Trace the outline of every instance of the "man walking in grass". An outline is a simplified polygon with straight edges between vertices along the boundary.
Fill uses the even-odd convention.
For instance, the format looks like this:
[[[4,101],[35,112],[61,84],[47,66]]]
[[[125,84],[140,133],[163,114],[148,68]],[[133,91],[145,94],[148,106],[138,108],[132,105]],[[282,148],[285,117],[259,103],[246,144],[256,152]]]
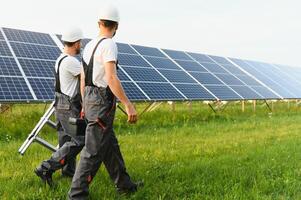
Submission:
[[[79,137],[74,134],[69,126],[69,118],[72,117],[78,118],[81,111],[81,100],[79,76],[82,68],[80,63],[74,56],[80,53],[81,44],[81,40],[83,37],[82,31],[78,28],[72,28],[66,31],[62,36],[62,40],[64,43],[64,52],[59,57],[56,62],[55,69],[55,112],[58,124],[59,145],[59,149],[52,155],[50,159],[43,161],[39,167],[35,169],[36,175],[51,186],[52,184],[52,175],[57,169],[62,169],[62,175],[70,177],[74,176],[76,161],[75,162],[76,156],[82,149],[84,144],[84,132]]]
[[[113,124],[116,107],[116,98],[118,98],[125,106],[128,117],[128,123],[135,123],[137,120],[137,114],[133,105],[127,97],[118,78],[116,73],[117,53],[117,45],[112,39],[117,30],[119,22],[119,14],[116,8],[112,6],[102,6],[98,23],[100,31],[100,35],[95,39],[89,42],[86,46],[83,53],[83,65],[84,71],[81,75],[84,79],[85,86],[84,93],[84,108],[85,116],[88,121],[88,125],[86,131],[86,135],[85,146],[82,150],[79,163],[72,181],[71,188],[68,195],[70,199],[87,199],[89,192],[89,185],[103,162],[111,178],[115,185],[118,192],[123,193],[128,193],[135,192],[142,183],[133,183],[126,170],[124,161],[113,128]]]

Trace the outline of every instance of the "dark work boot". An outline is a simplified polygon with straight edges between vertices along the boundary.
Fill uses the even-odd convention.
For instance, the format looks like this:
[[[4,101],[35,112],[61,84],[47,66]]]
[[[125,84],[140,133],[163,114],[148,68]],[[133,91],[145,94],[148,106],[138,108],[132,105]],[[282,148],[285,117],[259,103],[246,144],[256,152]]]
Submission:
[[[40,177],[43,182],[48,184],[51,188],[53,185],[52,176],[53,172],[52,171],[47,169],[42,166],[39,167],[34,170],[34,171],[37,176]]]
[[[138,189],[143,187],[144,186],[144,182],[143,181],[139,181],[135,183],[134,183],[128,188],[118,188],[117,186],[116,191],[119,193],[117,194],[123,195],[127,195],[132,194],[136,192],[137,192]]]

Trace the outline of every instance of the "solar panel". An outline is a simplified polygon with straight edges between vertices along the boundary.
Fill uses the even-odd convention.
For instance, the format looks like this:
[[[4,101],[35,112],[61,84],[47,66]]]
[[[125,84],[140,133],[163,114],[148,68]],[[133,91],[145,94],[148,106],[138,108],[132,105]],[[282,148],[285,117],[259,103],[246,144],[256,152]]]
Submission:
[[[131,45],[135,50],[139,52],[139,54],[146,56],[148,56],[161,57],[166,58],[166,56],[156,48],[151,47],[147,47],[136,45]]]
[[[205,68],[198,63],[194,61],[187,61],[177,60],[177,63],[184,69],[189,72],[208,72]]]
[[[4,38],[1,32],[0,33],[0,40],[4,40]]]
[[[292,78],[294,79],[294,82],[298,82],[297,84],[298,86],[301,82],[301,68],[297,67],[294,67],[282,65],[274,65],[280,70],[285,73],[289,76],[288,80],[290,80],[290,78]]]
[[[212,63],[212,60],[207,56],[203,54],[193,53],[189,52],[186,54],[188,54],[192,57],[197,61],[203,63]]]
[[[260,65],[260,63],[258,63],[250,61],[246,61],[238,59],[235,59],[231,58],[231,60],[243,69],[249,73],[257,79],[263,83],[274,91],[279,95],[284,98],[296,98],[296,96],[289,91],[274,80],[272,79],[276,77],[271,77],[271,73],[263,73],[262,70],[263,66]]]
[[[210,73],[205,73],[191,72],[190,74],[195,78],[201,83],[205,85],[213,84],[214,85],[223,85],[223,83],[218,79]]]
[[[25,81],[23,78],[15,77],[1,77],[0,80],[0,97],[1,101],[24,101],[33,100],[33,98],[28,87],[27,86]]]
[[[135,81],[141,81],[158,82],[166,82],[166,80],[161,76],[160,75],[157,71],[151,68],[132,67],[126,67],[124,66],[122,67],[131,78]]]
[[[153,83],[141,82],[137,82],[137,83],[142,90],[152,99],[150,100],[158,100],[156,101],[162,100],[166,101],[167,100],[183,100],[183,96],[175,89],[173,88],[171,84],[167,83]]]
[[[144,67],[148,67],[151,68],[151,67],[145,60],[144,61],[142,57],[138,55],[122,54],[118,54],[118,61],[119,65],[132,66]]]
[[[7,41],[0,41],[0,56],[12,56],[12,54],[6,42]]]
[[[238,86],[231,86],[231,88],[232,88],[240,94],[240,96],[241,96],[245,99],[263,99],[263,96],[262,96],[256,92],[252,89],[246,86],[236,85]]]
[[[229,74],[227,71],[217,64],[215,63],[200,63],[201,65],[209,71],[213,73],[220,73]]]
[[[22,76],[21,72],[20,71],[14,58],[8,57],[0,57],[0,75],[13,76]]]
[[[31,31],[27,31],[19,30],[15,29],[3,28],[3,30],[9,41],[15,41],[28,43],[39,44],[56,46],[55,42],[52,39],[49,34],[33,32]]]
[[[226,86],[221,88],[227,88],[227,90],[232,90],[232,89],[219,79],[215,72],[220,73],[229,73],[222,68],[222,67],[217,64],[211,59],[208,57],[201,54],[197,54],[181,52],[180,51],[168,50],[163,50],[169,57],[173,58],[175,62],[181,66],[184,65],[183,69],[187,68],[190,70],[186,72],[188,73],[193,77],[201,84],[205,87],[216,96],[214,92],[209,89],[208,85],[215,86],[210,88],[214,89],[216,91],[215,87],[224,86]],[[242,98],[233,91],[232,92],[228,92],[227,95],[235,94],[230,98],[233,99],[240,99]],[[190,69],[189,68],[189,62],[192,63],[192,70]],[[197,60],[193,57],[191,56],[195,56],[198,60]],[[224,95],[219,95],[222,96]],[[227,99],[229,98],[228,96]]]
[[[115,43],[117,44],[118,52],[119,53],[136,54],[137,54],[130,46],[129,44],[121,43]]]
[[[174,83],[198,83],[183,71],[169,70],[158,69],[160,70],[158,71],[171,82]]]
[[[117,72],[118,76],[121,81],[126,93],[131,100],[138,101],[199,100],[226,100],[259,99],[301,98],[301,70],[292,69],[266,63],[231,59],[223,57],[180,51],[141,46],[122,43],[117,43],[119,64],[120,69]],[[5,28],[1,28],[0,35],[0,101],[52,101],[54,96],[54,69],[55,61],[61,53],[60,49],[52,38],[49,34]],[[86,38],[82,40],[82,48],[92,39]],[[57,38],[60,40],[61,36],[57,34]],[[9,45],[12,47],[13,52],[11,52]]]
[[[11,45],[17,57],[32,58],[41,59],[56,60],[61,53],[60,49],[58,47],[50,46],[46,46],[31,44],[20,43],[14,42],[10,42]]]
[[[217,77],[221,80],[228,85],[239,85],[243,86],[245,84],[243,83],[238,79],[234,76],[230,74],[216,74]]]
[[[188,55],[183,52],[174,50],[163,49],[164,52],[169,55],[172,59],[181,60],[188,60],[192,61],[192,60]]]
[[[279,99],[279,96],[277,95],[273,92],[267,88],[263,86],[250,86],[254,91],[255,89],[255,91],[266,99]]]
[[[216,98],[212,95],[205,89],[201,86],[197,84],[181,84],[175,83],[174,85],[188,98],[194,100],[215,100]]]
[[[164,58],[152,57],[144,56],[144,57],[147,61],[151,63],[151,65],[158,69],[171,69],[180,70],[180,68],[170,60],[168,58]]]
[[[123,72],[119,66],[120,69],[118,71],[117,69],[117,74],[120,81],[130,81],[130,80],[127,75]]]
[[[207,88],[216,96],[220,99],[225,100],[238,100],[242,99],[241,97],[237,95],[234,91],[232,91],[229,87],[221,85],[218,86],[214,85],[206,85],[206,89]]]
[[[122,85],[125,91],[125,92],[129,99],[131,99],[133,101],[141,101],[146,100],[148,99],[134,83],[130,82],[122,82]]]
[[[54,71],[55,61],[40,60],[26,59],[19,58],[18,60],[22,67],[24,71],[26,76],[31,77],[54,77]]]
[[[39,100],[44,100],[53,101],[54,99],[54,79],[35,78],[34,78],[30,78],[28,79],[36,95]]]

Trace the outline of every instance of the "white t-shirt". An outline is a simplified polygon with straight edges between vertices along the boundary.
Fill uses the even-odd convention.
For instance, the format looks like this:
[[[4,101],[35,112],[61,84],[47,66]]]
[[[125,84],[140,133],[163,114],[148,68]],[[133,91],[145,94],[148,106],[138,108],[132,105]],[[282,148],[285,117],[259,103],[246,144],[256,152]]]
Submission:
[[[78,80],[78,75],[80,75],[81,69],[82,67],[80,63],[76,58],[65,53],[62,53],[57,60],[55,66],[55,71],[57,74],[58,65],[59,61],[65,56],[67,56],[67,57],[63,59],[60,65],[60,72],[59,70],[60,76],[60,80],[61,92],[71,97],[75,96],[77,94],[79,85]]]
[[[116,43],[110,38],[107,38],[102,41],[97,48],[94,55],[93,78],[93,84],[98,87],[107,87],[108,83],[105,76],[105,72],[104,63],[106,63],[112,61],[117,61],[117,56],[118,52]],[[83,54],[83,58],[84,62],[88,65],[90,61],[93,51],[96,46],[96,44],[100,41],[101,37],[96,37],[98,38],[94,39],[87,44],[84,49]]]

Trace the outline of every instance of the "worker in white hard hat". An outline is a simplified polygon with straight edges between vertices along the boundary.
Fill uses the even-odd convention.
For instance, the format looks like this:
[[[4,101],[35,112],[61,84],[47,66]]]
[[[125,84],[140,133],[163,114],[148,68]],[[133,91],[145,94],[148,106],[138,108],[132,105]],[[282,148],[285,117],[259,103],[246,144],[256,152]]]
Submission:
[[[57,122],[57,126],[59,142],[59,149],[52,155],[50,159],[43,161],[40,166],[35,169],[35,173],[45,182],[52,186],[52,175],[57,169],[62,169],[62,175],[71,177],[74,175],[76,163],[76,156],[82,149],[84,145],[84,133],[76,135],[69,125],[69,117],[79,118],[82,108],[81,104],[80,83],[80,74],[82,66],[80,62],[74,57],[80,53],[81,45],[81,41],[83,38],[83,32],[78,28],[74,27],[69,29],[63,34],[61,39],[64,44],[64,51],[58,58],[55,65],[55,111]]]
[[[116,44],[112,39],[118,29],[119,19],[119,14],[117,9],[112,6],[102,6],[98,23],[100,31],[99,36],[88,43],[83,52],[83,71],[81,75],[83,78],[81,89],[84,90],[84,108],[85,116],[88,121],[86,132],[85,146],[81,153],[79,163],[72,181],[71,188],[68,195],[69,199],[87,199],[89,192],[89,186],[103,162],[116,188],[117,192],[126,194],[136,192],[138,187],[142,186],[143,182],[133,183],[130,177],[126,170],[125,164],[120,150],[118,142],[113,129],[113,124],[116,107],[116,98],[125,106],[128,117],[128,123],[135,123],[137,120],[137,114],[135,108],[126,95],[118,78],[116,72],[117,55],[118,53]]]

